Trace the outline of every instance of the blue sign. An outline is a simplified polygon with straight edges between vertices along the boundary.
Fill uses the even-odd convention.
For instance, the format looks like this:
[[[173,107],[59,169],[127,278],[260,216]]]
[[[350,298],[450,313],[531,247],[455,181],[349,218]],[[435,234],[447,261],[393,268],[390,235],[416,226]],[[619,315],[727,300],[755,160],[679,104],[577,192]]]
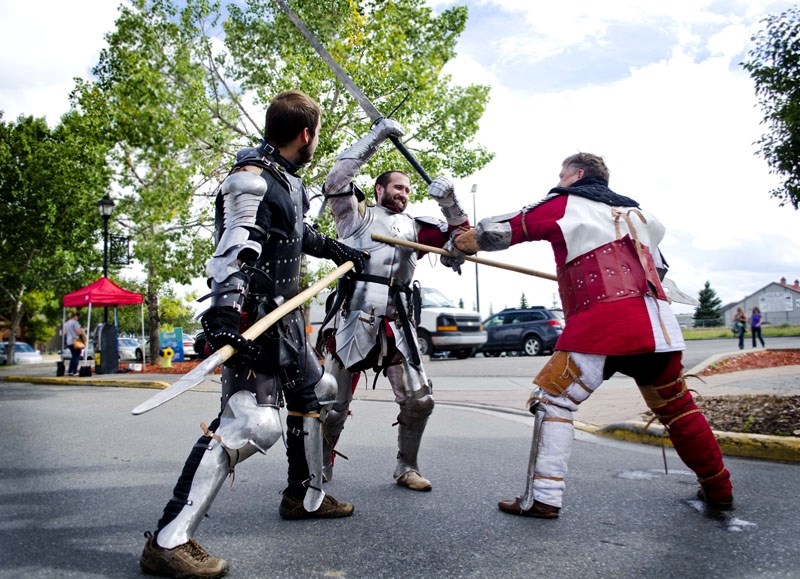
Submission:
[[[173,350],[174,354],[172,361],[177,362],[181,362],[185,361],[185,357],[183,345],[183,337],[182,328],[177,327],[170,331],[159,331],[159,337],[160,345],[162,349],[169,347]]]

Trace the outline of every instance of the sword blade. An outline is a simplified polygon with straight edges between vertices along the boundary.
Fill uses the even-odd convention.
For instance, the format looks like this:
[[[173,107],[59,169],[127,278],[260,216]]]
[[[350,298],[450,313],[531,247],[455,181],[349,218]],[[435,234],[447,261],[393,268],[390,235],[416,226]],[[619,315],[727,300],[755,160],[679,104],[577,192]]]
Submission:
[[[354,82],[350,77],[333,58],[330,54],[303,22],[288,5],[285,0],[276,0],[277,3],[287,16],[320,56],[326,63],[351,96],[356,100],[362,109],[366,112],[370,119],[374,122],[383,116]]]
[[[225,346],[208,358],[169,387],[161,391],[133,409],[131,414],[138,415],[147,412],[157,407],[200,384],[206,376],[236,353],[232,346]],[[241,335],[249,340],[254,340],[270,327],[284,316],[315,296],[354,267],[354,262],[348,261],[338,267],[305,290],[301,292],[256,322]]]
[[[374,123],[383,116],[347,73],[335,60],[303,22],[288,5],[285,0],[275,0],[279,6],[304,37],[326,63],[337,78]],[[409,150],[396,136],[391,136],[390,140],[428,185],[433,181]]]

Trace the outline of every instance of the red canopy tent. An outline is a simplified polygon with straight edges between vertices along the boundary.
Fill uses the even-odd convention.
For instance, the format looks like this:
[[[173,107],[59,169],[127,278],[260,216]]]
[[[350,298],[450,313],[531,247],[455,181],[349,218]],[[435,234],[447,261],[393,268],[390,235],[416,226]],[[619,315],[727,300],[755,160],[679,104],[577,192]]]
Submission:
[[[144,330],[143,298],[142,294],[123,289],[107,278],[103,277],[90,284],[66,295],[63,300],[64,308],[63,315],[64,323],[66,319],[66,308],[88,307],[87,329],[91,327],[91,316],[92,306],[113,307],[120,306],[141,305],[142,343],[144,345]],[[88,355],[88,347],[84,352],[84,361]],[[66,347],[62,343],[62,350]],[[144,354],[144,347],[143,345],[142,350]]]
[[[143,303],[143,298],[141,294],[133,292],[123,289],[107,278],[103,277],[82,288],[64,296],[64,307],[83,307],[91,305],[98,306],[118,306],[137,305]]]

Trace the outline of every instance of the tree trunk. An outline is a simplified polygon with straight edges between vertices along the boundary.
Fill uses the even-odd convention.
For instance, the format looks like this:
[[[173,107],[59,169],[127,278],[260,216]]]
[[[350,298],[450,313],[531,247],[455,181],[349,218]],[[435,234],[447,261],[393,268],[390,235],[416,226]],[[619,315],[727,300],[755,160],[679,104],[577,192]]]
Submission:
[[[159,335],[160,322],[158,308],[158,296],[156,284],[150,280],[155,280],[155,275],[151,273],[148,277],[146,289],[149,326],[149,336],[150,340],[149,355],[151,361],[155,361],[159,355],[160,346]]]
[[[10,328],[10,334],[8,338],[7,359],[7,364],[11,365],[15,362],[14,357],[15,345],[17,340],[17,336],[23,313],[23,307],[22,298],[25,292],[26,288],[24,285],[20,290],[18,295],[14,297],[14,303]]]

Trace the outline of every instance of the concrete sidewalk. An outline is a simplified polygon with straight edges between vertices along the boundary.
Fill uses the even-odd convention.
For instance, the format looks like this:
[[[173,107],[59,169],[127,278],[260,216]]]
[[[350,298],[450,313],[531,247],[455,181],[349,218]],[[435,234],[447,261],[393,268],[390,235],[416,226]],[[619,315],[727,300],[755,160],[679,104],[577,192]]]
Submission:
[[[665,431],[659,424],[645,425],[643,415],[647,410],[631,378],[615,376],[604,383],[581,407],[576,416],[576,428],[593,434],[648,444],[669,444]],[[529,416],[525,404],[532,387],[532,377],[438,377],[433,380],[434,396],[438,405],[458,405]],[[689,381],[689,387],[702,397],[753,394],[792,395],[800,394],[800,366],[786,366],[714,375]],[[135,372],[84,377],[56,377],[55,361],[49,364],[0,368],[0,380],[69,386],[88,386],[164,389],[182,376],[174,374],[144,374]],[[785,437],[717,432],[717,437],[726,455],[785,461],[800,462],[800,437]],[[394,398],[387,379],[380,375],[373,388],[374,373],[369,373],[366,380],[362,378],[353,400],[393,402]],[[208,375],[194,391],[220,392],[219,375]],[[709,359],[689,370],[687,374],[696,374],[727,353]]]

